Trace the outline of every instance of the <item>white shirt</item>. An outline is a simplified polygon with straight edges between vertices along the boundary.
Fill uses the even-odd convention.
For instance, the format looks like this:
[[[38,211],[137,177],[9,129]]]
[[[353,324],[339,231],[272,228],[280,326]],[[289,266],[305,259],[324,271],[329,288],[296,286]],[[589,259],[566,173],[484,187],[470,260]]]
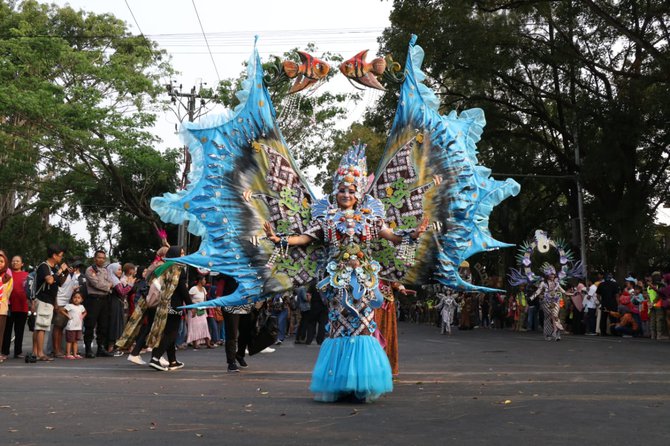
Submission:
[[[57,306],[61,307],[66,306],[69,302],[74,290],[78,287],[78,283],[79,273],[76,273],[68,275],[65,281],[58,289],[56,300]]]
[[[193,304],[197,303],[204,302],[206,297],[206,290],[204,287],[202,291],[198,290],[197,286],[193,286],[189,291]]]
[[[82,305],[76,305],[69,303],[64,307],[68,314],[70,318],[65,328],[68,331],[78,331],[82,330],[83,326],[83,320],[82,316],[85,311],[85,307]]]
[[[597,301],[596,296],[595,298],[597,288],[596,285],[591,285],[588,290],[587,294],[583,300],[583,307],[586,309],[596,309],[597,307]]]

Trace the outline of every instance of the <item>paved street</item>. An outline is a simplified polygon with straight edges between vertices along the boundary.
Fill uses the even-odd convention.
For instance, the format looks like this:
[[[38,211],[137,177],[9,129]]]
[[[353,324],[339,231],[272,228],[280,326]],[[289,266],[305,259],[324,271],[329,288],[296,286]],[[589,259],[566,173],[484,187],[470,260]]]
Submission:
[[[567,336],[560,342],[545,342],[539,333],[517,333],[483,330],[456,332],[452,337],[438,335],[437,327],[400,323],[400,376],[392,393],[369,405],[313,403],[308,390],[311,368],[318,352],[318,346],[296,346],[288,341],[271,354],[260,354],[248,359],[250,367],[237,375],[226,373],[224,349],[177,352],[186,367],[178,371],[160,372],[128,363],[126,357],[30,364],[10,359],[0,366],[0,444],[33,445],[161,444],[285,445],[348,444],[377,445],[436,445],[613,444],[666,445],[670,415],[670,343],[631,339]]]

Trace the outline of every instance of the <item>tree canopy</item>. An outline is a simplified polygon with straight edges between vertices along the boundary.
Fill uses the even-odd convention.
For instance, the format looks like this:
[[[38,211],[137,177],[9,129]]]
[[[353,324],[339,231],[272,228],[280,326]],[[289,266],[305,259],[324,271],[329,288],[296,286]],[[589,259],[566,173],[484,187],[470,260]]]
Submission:
[[[108,14],[96,14],[29,1],[22,2],[0,2],[0,145],[4,148],[0,157],[0,171],[6,187],[0,191],[0,231],[18,216],[36,213],[45,217],[43,223],[48,224],[49,218],[58,215],[66,222],[83,217],[88,223],[93,245],[103,244],[101,228],[118,228],[121,216],[145,222],[142,230],[149,240],[159,220],[149,207],[149,198],[175,188],[178,154],[173,150],[158,150],[161,141],[149,131],[162,107],[158,96],[162,91],[161,80],[172,73],[164,52],[147,38],[130,34],[125,23]],[[47,243],[41,238],[27,243]]]
[[[589,260],[594,268],[615,269],[620,276],[630,271],[646,271],[653,247],[646,243],[653,235],[655,209],[667,199],[669,186],[670,138],[668,119],[670,108],[670,61],[669,40],[670,6],[664,1],[494,1],[443,1],[395,0],[390,25],[380,40],[385,52],[393,53],[395,60],[403,60],[410,34],[417,34],[426,54],[424,67],[434,88],[439,90],[444,110],[480,107],[486,111],[488,126],[479,145],[484,163],[498,173],[531,175],[535,177],[522,180],[522,194],[503,206],[492,223],[503,239],[520,242],[538,227],[571,239],[570,220],[577,218],[577,198],[574,177],[578,174],[585,191]],[[390,91],[383,99],[383,105],[368,113],[367,122],[379,130],[391,122],[387,114],[395,108],[395,95]]]

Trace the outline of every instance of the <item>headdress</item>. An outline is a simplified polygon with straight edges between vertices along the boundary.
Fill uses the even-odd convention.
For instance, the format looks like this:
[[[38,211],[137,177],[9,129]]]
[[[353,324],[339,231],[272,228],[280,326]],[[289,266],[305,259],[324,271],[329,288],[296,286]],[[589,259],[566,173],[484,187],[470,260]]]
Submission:
[[[351,186],[352,185],[356,186],[356,191],[355,196],[360,203],[367,190],[367,166],[365,152],[366,145],[359,142],[353,145],[343,156],[341,160],[338,168],[333,177],[333,193],[336,193],[339,185]]]
[[[550,264],[546,263],[542,265],[542,270],[545,276],[554,275],[556,275],[556,269]]]

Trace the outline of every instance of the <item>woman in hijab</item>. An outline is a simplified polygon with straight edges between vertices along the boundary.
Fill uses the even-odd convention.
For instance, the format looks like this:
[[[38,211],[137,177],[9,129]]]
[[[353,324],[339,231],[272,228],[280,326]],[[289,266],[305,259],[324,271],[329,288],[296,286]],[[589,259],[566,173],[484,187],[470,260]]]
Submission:
[[[109,317],[108,345],[107,348],[108,352],[112,352],[117,339],[122,335],[125,323],[124,312],[127,297],[131,290],[134,284],[135,278],[123,273],[120,263],[111,263],[107,268],[112,285],[111,293],[108,302],[109,307],[108,311]],[[135,266],[129,265],[133,268],[127,268],[129,273],[134,274]],[[123,352],[117,351],[114,356],[121,356]]]

